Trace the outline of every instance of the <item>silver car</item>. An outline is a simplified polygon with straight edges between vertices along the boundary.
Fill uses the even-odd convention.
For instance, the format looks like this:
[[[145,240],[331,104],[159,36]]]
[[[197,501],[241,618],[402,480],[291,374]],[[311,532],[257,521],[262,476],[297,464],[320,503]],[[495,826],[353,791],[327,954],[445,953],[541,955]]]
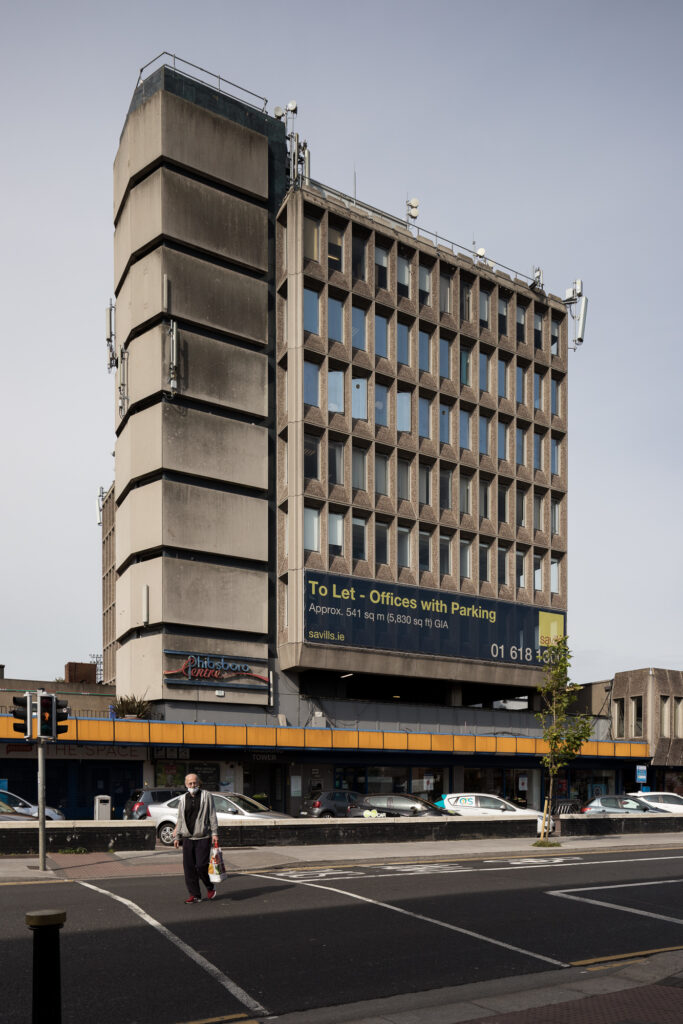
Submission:
[[[250,797],[243,794],[228,792],[220,793],[212,792],[216,809],[219,826],[231,825],[237,821],[247,819],[257,820],[292,819],[291,815],[274,811]],[[162,844],[169,846],[173,845],[173,830],[176,825],[180,795],[163,803],[147,805],[146,818],[154,822],[158,837]]]
[[[598,796],[581,809],[581,813],[590,814],[628,814],[650,812],[659,812],[661,808],[649,805],[642,800],[626,794]]]
[[[442,805],[447,810],[457,811],[460,815],[477,817],[482,816],[497,816],[503,814],[513,815],[518,819],[537,819],[537,835],[542,835],[543,814],[533,808],[522,808],[492,794],[476,793],[453,793],[444,795],[441,800],[436,802],[437,806]],[[555,824],[551,817],[549,831],[554,832]]]
[[[34,817],[38,816],[38,805],[32,803],[17,795],[5,790],[0,790],[0,801],[10,807],[13,812],[29,817]],[[66,817],[62,812],[55,808],[45,805],[45,818],[51,820],[62,820]]]
[[[630,796],[638,799],[649,806],[655,809],[677,815],[683,815],[683,797],[674,793],[666,791],[647,791],[627,794]]]

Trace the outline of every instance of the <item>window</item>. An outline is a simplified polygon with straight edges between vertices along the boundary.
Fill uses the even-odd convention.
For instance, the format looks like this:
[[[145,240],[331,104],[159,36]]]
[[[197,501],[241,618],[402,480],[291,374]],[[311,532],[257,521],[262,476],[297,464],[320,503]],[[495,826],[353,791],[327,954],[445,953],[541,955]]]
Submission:
[[[376,452],[375,457],[375,494],[388,495],[389,491],[388,480],[389,482],[389,456],[383,453]]]
[[[499,542],[497,554],[497,581],[499,586],[504,586],[508,584],[508,562],[509,546],[503,544]]]
[[[427,305],[431,303],[431,269],[421,264],[418,269],[418,277],[419,299],[420,304]]]
[[[499,480],[498,485],[498,519],[499,523],[508,523],[509,507],[509,492],[510,488],[509,484],[503,481]]]
[[[484,352],[480,352],[479,359],[479,387],[481,392],[489,392],[489,358],[488,354]]]
[[[399,321],[397,324],[397,360],[399,364],[410,365],[409,342],[409,329],[407,324]]]
[[[479,323],[480,329],[488,329],[490,325],[490,316],[491,294],[489,291],[480,286],[479,299]]]
[[[541,312],[534,312],[534,347],[537,349],[541,349],[543,344],[542,330],[543,322],[543,317]]]
[[[450,417],[451,409],[449,405],[441,403],[439,409],[439,439],[441,444],[450,444]]]
[[[330,223],[328,226],[328,268],[330,272],[342,270],[343,242],[343,238],[344,234],[343,229]]]
[[[304,405],[319,406],[319,365],[304,359]]]
[[[399,458],[397,461],[397,495],[399,500],[410,501],[410,461]]]
[[[479,578],[480,582],[485,582],[489,581],[490,575],[490,554],[491,542],[482,540],[479,543]]]
[[[683,698],[675,697],[674,700],[674,733],[676,738],[680,738],[683,737]]]
[[[561,506],[560,499],[556,498],[551,498],[550,512],[551,514],[551,533],[556,535],[560,533],[560,516]]]
[[[429,399],[421,397],[419,399],[419,436],[421,437],[430,438],[430,423],[431,403]]]
[[[643,704],[642,696],[631,697],[631,717],[632,735],[635,737],[642,737],[643,733],[643,720],[642,716],[643,712],[642,708]]]
[[[343,303],[339,300],[329,296],[328,301],[328,339],[332,341],[343,342]]]
[[[355,419],[367,420],[368,416],[367,411],[367,378],[363,377],[352,377],[352,417]]]
[[[524,527],[526,524],[526,499],[527,491],[524,489],[518,486],[516,492],[516,527]]]
[[[560,558],[556,557],[551,557],[550,564],[551,571],[550,578],[550,590],[551,594],[559,594],[560,590]]]
[[[375,280],[377,289],[388,289],[388,279],[389,253],[387,249],[379,245],[375,245]]]
[[[342,513],[330,512],[328,518],[328,552],[330,557],[339,556],[343,556],[343,547],[344,517]]]
[[[459,439],[460,449],[471,449],[470,436],[470,427],[471,413],[465,409],[461,409],[459,419],[460,437]]]
[[[498,458],[501,462],[507,460],[508,428],[508,424],[500,419],[498,422]]]
[[[328,445],[328,476],[330,485],[343,485],[344,481],[344,443],[337,441],[330,441]]]
[[[452,490],[452,470],[449,468],[441,468],[439,471],[439,506],[441,510],[450,509],[452,505],[451,488]]]
[[[400,432],[410,432],[412,428],[411,411],[411,392],[398,390],[397,395],[397,430]]]
[[[501,398],[507,398],[508,360],[499,357],[498,362],[498,396]]]
[[[304,547],[305,551],[320,551],[319,521],[320,514],[318,509],[308,507],[304,507]]]
[[[459,503],[461,515],[471,514],[471,477],[461,473],[459,481]]]
[[[551,376],[551,415],[559,415],[559,381],[555,378]]]
[[[451,276],[442,272],[439,277],[439,308],[441,313],[449,314],[451,311]]]
[[[519,404],[524,404],[525,400],[525,372],[524,367],[517,365],[516,372],[516,402]]]
[[[439,373],[440,377],[446,379],[450,378],[450,354],[451,342],[446,338],[440,336],[439,343]]]
[[[389,395],[388,388],[384,385],[376,383],[375,388],[375,422],[376,426],[388,426],[388,407]]]
[[[517,465],[525,465],[525,428],[517,426],[516,431],[516,461]]]
[[[500,336],[506,336],[508,332],[507,328],[508,318],[508,299],[501,296],[498,302],[498,331]]]
[[[625,735],[625,725],[624,702],[624,698],[613,700],[614,714],[614,732],[616,738],[623,738]]]
[[[533,529],[540,532],[543,528],[543,518],[542,514],[543,502],[543,498],[542,493],[534,492],[533,499]]]
[[[306,216],[304,219],[304,258],[316,261],[319,261],[319,247],[320,225],[319,220]]]
[[[429,572],[431,568],[430,546],[431,538],[430,532],[425,530],[419,530],[419,570],[422,572]]]
[[[344,413],[344,372],[339,370],[330,370],[328,373],[328,411],[331,413]]]
[[[397,293],[399,297],[410,298],[410,259],[406,254],[399,251],[397,263]]]
[[[525,551],[519,548],[516,550],[515,561],[515,566],[516,584],[519,589],[524,589],[526,585],[525,574]]]
[[[559,321],[553,318],[551,321],[551,355],[559,355],[559,343],[560,325]]]
[[[429,466],[421,463],[419,466],[418,477],[418,499],[420,504],[425,505],[430,505],[430,485],[431,471]]]
[[[489,440],[490,416],[480,413],[479,418],[479,451],[481,455],[489,455]]]
[[[352,549],[353,559],[358,560],[366,560],[366,520],[360,517],[353,516],[352,519]]]
[[[388,547],[389,529],[387,524],[382,522],[375,522],[375,560],[377,564],[388,564],[389,559],[388,554]]]
[[[542,409],[542,385],[543,381],[541,373],[534,371],[534,407],[537,411]]]
[[[556,475],[560,473],[560,439],[551,437],[551,474]]]
[[[303,321],[304,331],[316,334],[319,333],[319,293],[309,288],[304,288]]]
[[[450,575],[451,569],[451,534],[441,533],[439,537],[439,569],[441,575]]]
[[[375,356],[380,357],[387,358],[388,354],[388,318],[379,314],[375,314]]]
[[[533,553],[534,590],[539,591],[543,590],[542,573],[542,555],[538,553]]]
[[[471,539],[461,537],[459,543],[460,567],[460,578],[471,578]]]
[[[352,450],[352,488],[359,490],[366,490],[366,450],[358,447],[354,446]]]
[[[354,280],[366,280],[366,239],[353,233],[352,242],[352,275]]]
[[[534,431],[534,463],[533,461],[534,470],[542,470],[542,447],[543,435],[538,431]]]
[[[480,519],[490,519],[490,481],[484,478],[480,478],[479,483],[479,513]]]
[[[429,372],[431,368],[430,352],[431,344],[431,336],[427,331],[420,330],[418,335],[419,339],[419,370]]]
[[[460,354],[460,382],[462,386],[471,386],[471,348],[461,345]]]
[[[353,349],[366,350],[366,309],[353,304],[352,309],[352,345]]]
[[[304,456],[303,460],[304,468],[304,477],[311,479],[319,479],[319,461],[320,437],[308,433],[304,433]]]
[[[409,568],[410,564],[410,529],[400,525],[397,530],[397,559],[399,567]]]
[[[472,321],[472,283],[461,277],[460,288],[460,320]]]
[[[519,343],[524,343],[526,339],[526,307],[518,303],[516,313],[516,341]]]

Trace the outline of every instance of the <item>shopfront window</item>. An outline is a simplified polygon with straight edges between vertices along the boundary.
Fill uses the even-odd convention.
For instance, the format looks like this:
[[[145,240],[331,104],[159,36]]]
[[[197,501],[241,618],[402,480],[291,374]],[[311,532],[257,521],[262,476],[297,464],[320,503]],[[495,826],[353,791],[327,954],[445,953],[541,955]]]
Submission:
[[[368,766],[367,772],[368,792],[375,793],[408,792],[408,779],[409,769],[405,767],[377,766]]]
[[[432,802],[440,799],[442,794],[448,792],[448,770],[438,767],[412,767],[411,772],[410,793]]]

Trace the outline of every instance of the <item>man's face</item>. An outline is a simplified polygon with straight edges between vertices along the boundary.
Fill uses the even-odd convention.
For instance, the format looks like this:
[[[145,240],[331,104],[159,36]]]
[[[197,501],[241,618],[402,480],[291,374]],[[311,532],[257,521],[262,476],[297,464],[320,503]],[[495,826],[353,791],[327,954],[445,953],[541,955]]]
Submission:
[[[189,792],[193,795],[199,791],[200,787],[200,781],[197,775],[191,774],[186,777],[185,782],[187,788]]]

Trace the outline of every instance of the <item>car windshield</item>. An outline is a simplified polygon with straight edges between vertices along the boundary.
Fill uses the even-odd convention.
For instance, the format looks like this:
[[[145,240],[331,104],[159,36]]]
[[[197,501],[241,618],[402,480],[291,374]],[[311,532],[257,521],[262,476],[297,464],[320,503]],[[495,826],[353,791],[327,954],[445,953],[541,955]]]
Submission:
[[[230,801],[242,810],[251,813],[269,813],[270,809],[257,801],[251,798],[241,794],[229,793],[231,794],[225,794]]]
[[[12,807],[7,803],[4,800],[0,799],[0,813],[12,813]]]
[[[8,805],[7,809],[11,810],[18,807],[29,806],[25,801],[18,797],[5,791],[0,791],[0,799],[4,804]]]

